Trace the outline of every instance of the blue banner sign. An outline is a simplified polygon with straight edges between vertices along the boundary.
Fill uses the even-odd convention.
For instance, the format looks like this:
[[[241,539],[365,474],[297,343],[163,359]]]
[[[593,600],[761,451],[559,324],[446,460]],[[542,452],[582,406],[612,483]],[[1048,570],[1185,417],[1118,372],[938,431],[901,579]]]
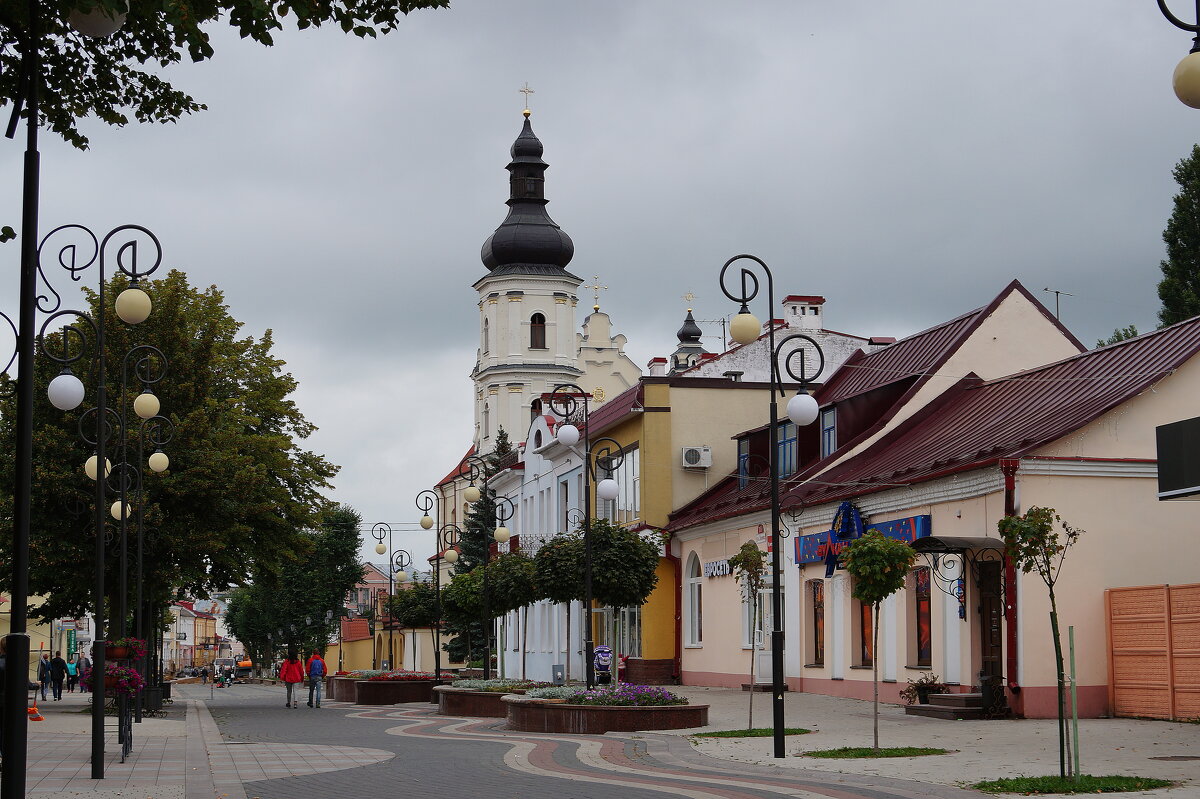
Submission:
[[[853,538],[839,539],[832,530],[803,536],[795,538],[795,556],[797,565],[826,561],[831,553],[835,557],[854,540]],[[931,518],[928,514],[885,522],[872,523],[867,526],[867,530],[877,530],[889,538],[911,543],[917,539],[929,536],[931,532]]]

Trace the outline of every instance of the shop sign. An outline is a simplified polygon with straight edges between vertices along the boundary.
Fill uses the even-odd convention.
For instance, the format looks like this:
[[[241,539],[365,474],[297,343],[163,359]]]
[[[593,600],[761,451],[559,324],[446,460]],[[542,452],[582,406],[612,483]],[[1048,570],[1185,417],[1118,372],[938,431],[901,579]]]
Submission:
[[[798,565],[826,561],[831,553],[835,557],[858,536],[838,538],[833,530],[801,536],[795,538],[795,558]],[[887,537],[909,543],[931,534],[931,515],[921,515],[893,521],[869,524],[867,530],[877,530]]]
[[[731,574],[731,568],[728,560],[723,559],[718,561],[708,562],[703,564],[703,571],[705,577],[725,576]]]

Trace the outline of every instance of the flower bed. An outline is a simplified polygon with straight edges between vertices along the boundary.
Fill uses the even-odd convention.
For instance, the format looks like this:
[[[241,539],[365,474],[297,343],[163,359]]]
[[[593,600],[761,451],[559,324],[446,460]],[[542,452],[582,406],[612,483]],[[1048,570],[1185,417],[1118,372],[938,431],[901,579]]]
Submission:
[[[437,675],[431,672],[395,670],[377,674],[367,678],[371,681],[436,681]],[[454,675],[449,673],[442,673],[441,680],[454,680]]]
[[[409,672],[403,674],[417,674],[421,677],[405,677],[389,676],[397,673],[391,672],[376,675],[364,680],[360,679],[353,682],[354,688],[354,703],[362,705],[384,705],[415,702],[432,702],[435,682],[433,673]],[[449,679],[452,675],[444,675],[443,679]]]
[[[516,695],[505,695],[500,699],[506,707],[507,729],[523,732],[590,734],[602,734],[612,731],[624,732],[702,727],[708,724],[708,705],[672,704],[657,704],[627,705],[607,704],[603,701],[616,701],[616,697],[607,697],[589,704],[572,704],[573,699],[545,699]],[[631,688],[648,688],[648,686],[627,686]],[[643,692],[628,692],[636,696]]]

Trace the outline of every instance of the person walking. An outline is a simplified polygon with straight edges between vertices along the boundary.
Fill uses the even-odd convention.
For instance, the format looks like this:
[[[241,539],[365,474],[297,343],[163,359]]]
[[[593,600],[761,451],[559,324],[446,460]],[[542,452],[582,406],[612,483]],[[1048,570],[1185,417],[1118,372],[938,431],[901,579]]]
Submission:
[[[38,662],[37,671],[37,680],[40,684],[40,692],[42,701],[46,700],[51,677],[50,662],[50,657],[48,653],[43,652]]]
[[[75,659],[74,655],[71,655],[66,662],[67,676],[67,693],[74,693],[79,677],[79,669],[78,664]]]
[[[200,669],[199,675],[202,681],[202,685],[207,684],[209,673],[206,665]]]
[[[54,701],[62,701],[63,686],[67,673],[67,663],[61,656],[61,652],[56,650],[54,658],[50,662],[50,676]]]
[[[323,682],[327,671],[326,665],[318,650],[314,649],[312,655],[306,662],[305,666],[309,681],[309,690],[308,707],[314,707],[314,695],[315,697],[315,707],[320,709],[321,703]]]
[[[80,657],[78,663],[78,671],[80,679],[79,688],[81,693],[86,693],[89,691],[82,682],[82,678],[86,673],[90,671],[92,667],[92,663],[85,651]]]
[[[285,707],[293,708],[298,707],[298,693],[295,687],[304,681],[304,666],[293,650],[283,662],[280,669],[280,678],[286,685],[286,700]]]

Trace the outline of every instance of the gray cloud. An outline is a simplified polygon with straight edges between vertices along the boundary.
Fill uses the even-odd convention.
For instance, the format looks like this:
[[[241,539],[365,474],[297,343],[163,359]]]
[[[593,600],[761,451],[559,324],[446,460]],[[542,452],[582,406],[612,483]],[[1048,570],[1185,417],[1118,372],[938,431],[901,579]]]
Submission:
[[[1169,171],[1193,146],[1197,116],[1172,97],[1169,75],[1191,43],[1150,5],[1114,0],[1014,1],[1001,6],[944,2],[647,2],[565,3],[548,0],[458,0],[450,11],[414,13],[396,34],[364,43],[333,30],[283,34],[266,50],[215,29],[216,59],[167,73],[211,109],[173,126],[133,126],[116,132],[90,123],[93,151],[81,154],[44,137],[42,227],[78,220],[98,229],[133,220],[158,232],[169,258],[199,284],[217,283],[251,334],[270,327],[301,386],[299,401],[320,430],[311,443],[343,467],[335,497],[358,507],[368,520],[415,520],[412,496],[444,475],[468,445],[471,431],[469,381],[477,335],[474,282],[483,272],[478,247],[505,215],[507,149],[520,128],[521,84],[533,85],[534,128],[545,144],[551,214],[576,241],[575,273],[609,285],[601,300],[637,363],[671,350],[690,290],[699,319],[731,313],[716,284],[718,266],[733,253],[753,252],[774,266],[778,291],[826,295],[829,326],[846,332],[902,336],[984,303],[1016,276],[1032,290],[1064,290],[1063,319],[1087,344],[1123,324],[1154,327],[1161,236],[1175,188]],[[0,197],[0,218],[14,225],[19,215],[20,144],[0,148],[10,190]],[[433,546],[413,539],[414,555]]]

